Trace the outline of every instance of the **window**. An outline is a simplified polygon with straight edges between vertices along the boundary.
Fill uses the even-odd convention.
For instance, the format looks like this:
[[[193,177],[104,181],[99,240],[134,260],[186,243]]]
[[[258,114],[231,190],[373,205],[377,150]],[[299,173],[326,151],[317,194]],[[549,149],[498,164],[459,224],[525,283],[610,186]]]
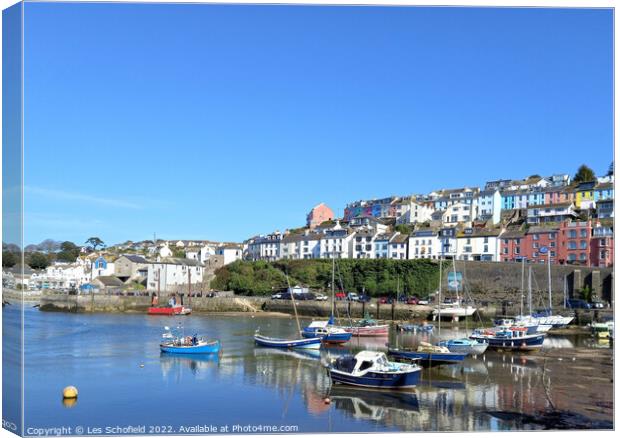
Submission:
[[[534,253],[533,251],[533,256],[534,258],[538,257],[538,253],[536,250]]]
[[[552,258],[556,256],[556,252],[554,251],[550,251],[550,257],[552,257]]]
[[[577,237],[577,233],[576,230],[570,230],[569,233],[569,238],[575,238]]]
[[[572,253],[568,255],[568,260],[571,261],[575,261],[576,259],[576,254]]]
[[[580,253],[579,257],[580,261],[585,261],[586,259],[586,254],[584,253]]]
[[[488,245],[484,245],[484,249],[483,252],[485,252],[485,253],[489,251],[488,249]]]
[[[587,237],[587,229],[581,229],[580,232],[580,237],[584,238]]]
[[[537,234],[533,234],[532,236],[533,240],[539,240],[539,235]]]
[[[587,249],[587,242],[585,240],[581,240],[580,243],[580,249]]]
[[[514,253],[516,254],[520,254],[520,249],[519,247],[515,247],[514,249]]]
[[[533,243],[532,247],[534,248],[538,248],[539,246],[540,245],[536,242],[534,243]]]
[[[551,247],[555,247],[556,246],[555,242],[550,242],[549,246]]]
[[[503,254],[508,254],[508,248],[503,248]]]
[[[569,241],[568,244],[568,249],[572,249],[571,250],[577,249],[577,245],[575,241]]]

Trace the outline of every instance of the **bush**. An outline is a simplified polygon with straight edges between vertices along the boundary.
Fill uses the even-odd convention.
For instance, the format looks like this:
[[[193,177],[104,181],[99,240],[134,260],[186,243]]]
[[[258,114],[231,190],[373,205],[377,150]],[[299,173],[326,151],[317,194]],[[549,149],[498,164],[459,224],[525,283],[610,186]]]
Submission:
[[[438,288],[439,270],[437,261],[425,259],[413,260],[371,259],[364,260],[349,259],[339,259],[336,263],[335,282],[337,290],[343,289],[348,292],[364,292],[373,296],[395,294],[398,284],[401,293],[414,294],[425,296]],[[310,260],[283,260],[272,262],[258,261],[254,262],[244,261],[237,261],[215,271],[215,278],[211,283],[210,288],[224,290],[232,290],[239,294],[250,295],[267,295],[286,288],[288,273],[290,286],[301,284],[315,290],[330,292],[332,277],[332,261],[327,259],[314,259]]]

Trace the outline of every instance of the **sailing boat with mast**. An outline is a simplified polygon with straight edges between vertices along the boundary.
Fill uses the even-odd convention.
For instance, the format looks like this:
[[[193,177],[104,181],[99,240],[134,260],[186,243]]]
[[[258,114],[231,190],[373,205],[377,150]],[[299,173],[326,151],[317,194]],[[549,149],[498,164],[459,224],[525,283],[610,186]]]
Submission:
[[[268,337],[260,334],[260,326],[255,332],[254,337],[255,343],[260,346],[275,348],[288,348],[315,349],[319,349],[321,345],[321,338],[317,337],[296,339],[288,339]],[[291,291],[291,299],[294,311],[298,331],[297,333],[301,332],[300,324],[293,291]],[[290,291],[291,289],[288,277],[286,274],[287,283]]]
[[[313,321],[309,326],[305,327],[301,333],[304,338],[312,338],[317,337],[321,338],[323,343],[336,344],[340,344],[348,342],[352,338],[352,333],[350,333],[341,328],[334,325],[335,297],[335,258],[333,258],[332,267],[332,292],[331,313],[329,321]]]
[[[456,299],[451,301],[446,300],[444,303],[438,303],[437,309],[433,310],[433,317],[440,319],[444,317],[450,318],[454,321],[458,321],[462,317],[472,316],[476,312],[476,308],[469,305],[463,307],[461,298],[459,296],[459,283],[455,267],[455,260],[453,260],[453,266],[454,280],[447,285],[454,288],[456,293]]]

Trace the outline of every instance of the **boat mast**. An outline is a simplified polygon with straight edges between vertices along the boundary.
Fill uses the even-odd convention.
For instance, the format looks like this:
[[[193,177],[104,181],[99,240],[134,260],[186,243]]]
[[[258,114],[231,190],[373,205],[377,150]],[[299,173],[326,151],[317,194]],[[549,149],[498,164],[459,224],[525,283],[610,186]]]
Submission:
[[[331,314],[331,318],[333,321],[335,302],[335,254],[332,254],[332,299]]]
[[[529,267],[528,276],[528,305],[529,315],[532,315],[532,273],[531,266]]]
[[[290,286],[290,284],[288,274],[285,273],[288,287],[288,291],[289,290],[291,295],[291,299],[295,316],[296,322],[298,329],[298,333],[301,333],[302,331],[301,329],[297,311],[294,296],[294,292]]]
[[[549,307],[549,314],[551,317],[552,313],[552,297],[551,276],[551,259],[549,254],[548,259],[548,279]]]
[[[441,314],[440,310],[441,296],[442,271],[442,255],[440,255],[439,268],[439,279],[438,298],[437,303],[438,325],[438,334],[442,333],[441,332]]]
[[[522,262],[521,283],[521,290],[520,311],[520,316],[523,316],[524,297],[525,293],[525,258],[522,258]]]

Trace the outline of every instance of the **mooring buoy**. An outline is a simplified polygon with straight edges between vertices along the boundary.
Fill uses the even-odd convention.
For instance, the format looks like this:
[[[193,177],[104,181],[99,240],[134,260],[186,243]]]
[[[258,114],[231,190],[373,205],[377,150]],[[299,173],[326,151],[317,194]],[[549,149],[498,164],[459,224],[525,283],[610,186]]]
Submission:
[[[66,399],[76,399],[78,396],[78,391],[76,387],[74,386],[68,386],[63,389],[63,398]]]

